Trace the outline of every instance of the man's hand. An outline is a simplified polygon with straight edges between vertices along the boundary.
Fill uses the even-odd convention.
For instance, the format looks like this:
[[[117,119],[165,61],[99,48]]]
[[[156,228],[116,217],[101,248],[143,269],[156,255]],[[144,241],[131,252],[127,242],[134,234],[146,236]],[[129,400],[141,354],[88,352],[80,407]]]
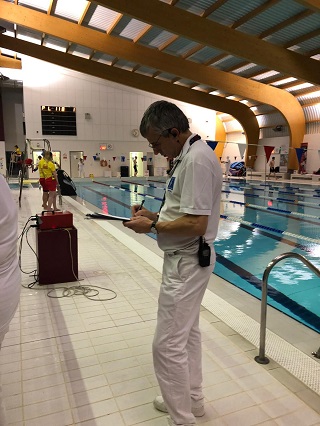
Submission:
[[[157,220],[157,213],[152,212],[144,208],[140,209],[141,204],[137,204],[132,206],[131,207],[131,212],[133,217],[140,217],[142,216],[147,218],[151,220],[152,222]]]
[[[124,226],[133,230],[134,232],[139,233],[149,233],[151,229],[152,220],[145,216],[139,215],[141,216],[138,216],[132,217],[130,221],[126,222],[123,223]],[[145,210],[145,209],[138,211],[141,212]]]

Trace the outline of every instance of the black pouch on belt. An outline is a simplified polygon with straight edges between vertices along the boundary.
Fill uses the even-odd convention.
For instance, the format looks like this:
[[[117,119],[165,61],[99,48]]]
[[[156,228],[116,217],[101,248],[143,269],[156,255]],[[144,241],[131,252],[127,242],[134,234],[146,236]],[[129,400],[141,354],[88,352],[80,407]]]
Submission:
[[[209,245],[206,242],[203,236],[202,235],[199,239],[199,251],[198,249],[199,265],[202,267],[206,267],[210,265],[211,250]]]

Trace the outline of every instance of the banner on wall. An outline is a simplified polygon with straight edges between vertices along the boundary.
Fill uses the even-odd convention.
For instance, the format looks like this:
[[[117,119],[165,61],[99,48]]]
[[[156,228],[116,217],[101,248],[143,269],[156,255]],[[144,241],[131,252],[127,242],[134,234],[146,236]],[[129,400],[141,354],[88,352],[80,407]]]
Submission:
[[[269,146],[264,146],[264,149],[266,157],[266,162],[268,162],[270,158],[271,154],[275,147]]]

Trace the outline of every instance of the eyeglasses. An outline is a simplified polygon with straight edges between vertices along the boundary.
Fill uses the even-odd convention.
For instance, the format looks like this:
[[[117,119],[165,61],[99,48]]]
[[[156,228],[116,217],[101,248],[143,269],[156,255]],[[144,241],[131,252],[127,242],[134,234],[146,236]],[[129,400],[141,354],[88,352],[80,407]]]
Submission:
[[[156,142],[152,143],[149,143],[148,146],[154,149],[158,144],[159,146],[159,141],[161,137],[163,132],[159,135],[159,136]]]
[[[164,132],[168,132],[171,133],[171,128],[167,129],[166,129],[161,132],[156,142],[152,143],[149,143],[148,146],[154,149],[158,144],[159,146],[159,141],[161,137],[162,137]]]

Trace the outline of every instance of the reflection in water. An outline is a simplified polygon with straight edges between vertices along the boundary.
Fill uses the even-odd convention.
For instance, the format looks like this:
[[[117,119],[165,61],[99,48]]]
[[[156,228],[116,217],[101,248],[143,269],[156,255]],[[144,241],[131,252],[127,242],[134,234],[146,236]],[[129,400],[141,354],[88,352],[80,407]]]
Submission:
[[[101,202],[101,208],[104,214],[108,214],[109,212],[107,201],[107,197],[102,197]]]

